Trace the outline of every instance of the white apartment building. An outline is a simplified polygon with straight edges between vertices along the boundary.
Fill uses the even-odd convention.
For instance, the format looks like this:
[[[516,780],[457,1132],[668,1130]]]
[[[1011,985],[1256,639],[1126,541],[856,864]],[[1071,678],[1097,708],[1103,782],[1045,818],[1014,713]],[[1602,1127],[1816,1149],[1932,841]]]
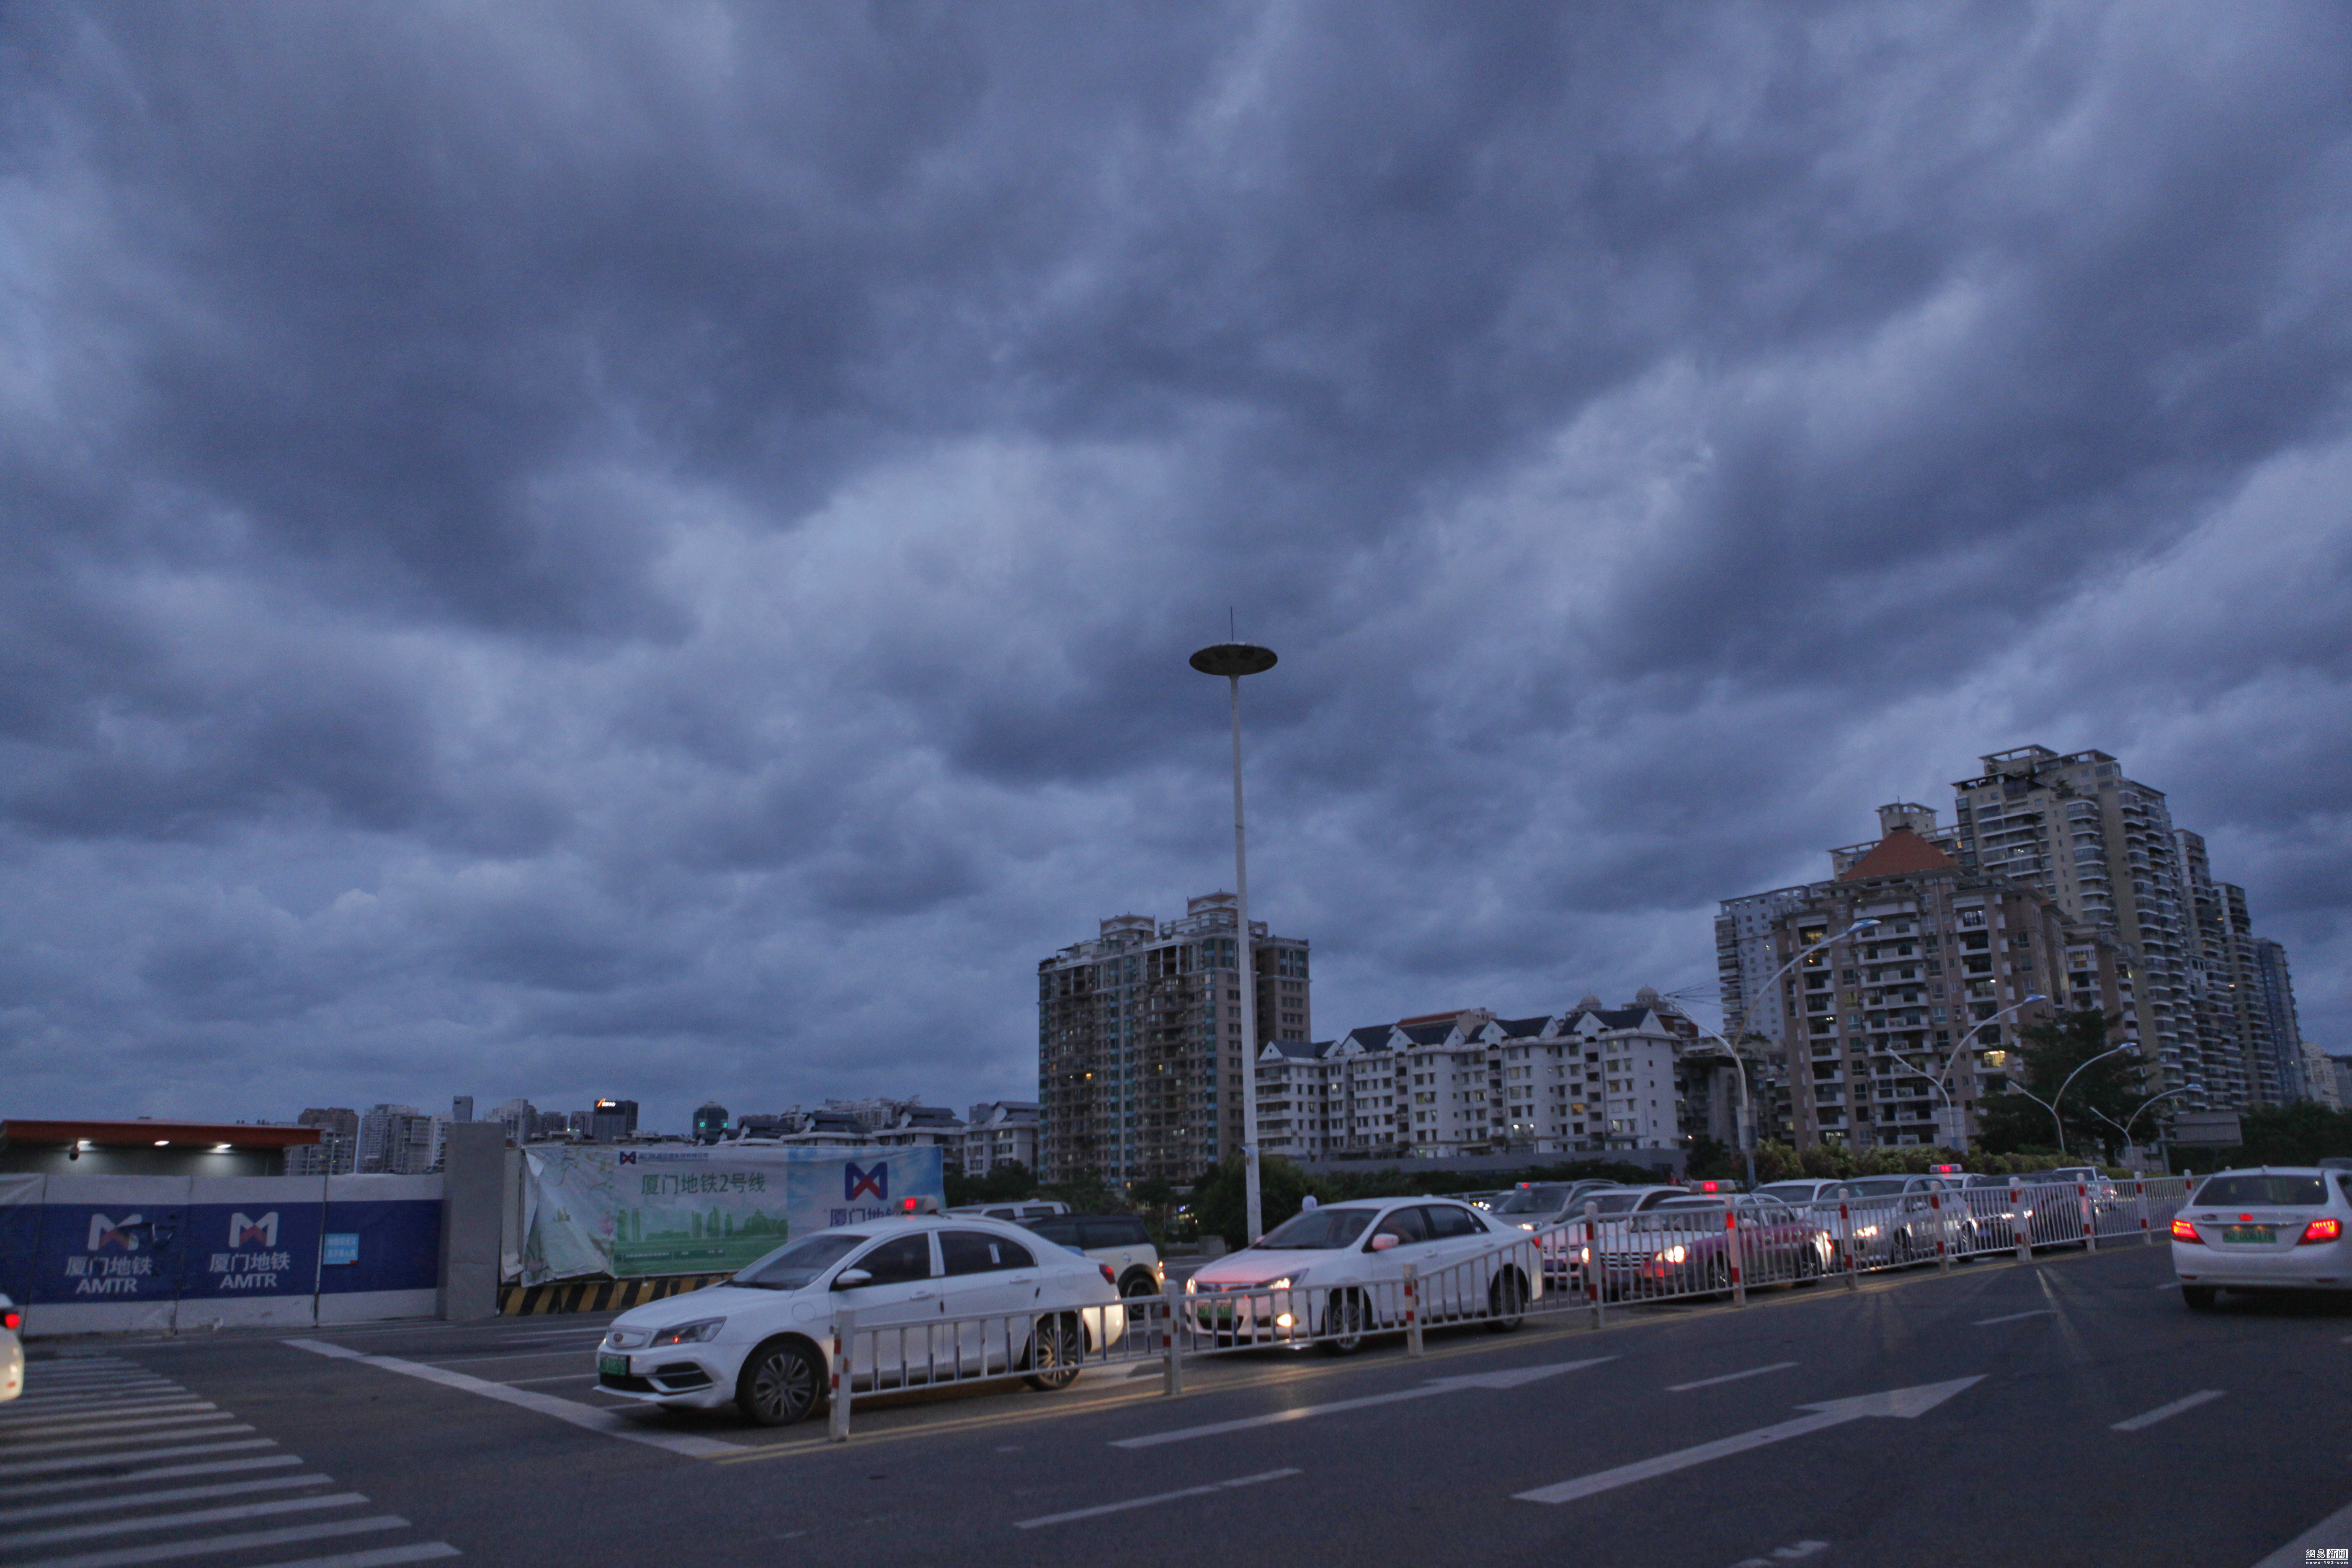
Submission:
[[[1004,1165],[1017,1163],[1034,1171],[1037,1168],[1041,1108],[1037,1101],[996,1101],[973,1104],[967,1118],[961,1169],[968,1174],[981,1175]]]
[[[1679,1138],[1683,1106],[1677,1069],[1682,1049],[1697,1036],[1696,1026],[1646,987],[1631,1006],[1608,1010],[1591,996],[1558,1014],[1507,1020],[1482,1008],[1356,1029],[1339,1039],[1318,1044],[1275,1041],[1263,1047],[1258,1063],[1261,1147],[1296,1160],[1373,1152],[1433,1158],[1493,1151],[1553,1153],[1672,1146]]]

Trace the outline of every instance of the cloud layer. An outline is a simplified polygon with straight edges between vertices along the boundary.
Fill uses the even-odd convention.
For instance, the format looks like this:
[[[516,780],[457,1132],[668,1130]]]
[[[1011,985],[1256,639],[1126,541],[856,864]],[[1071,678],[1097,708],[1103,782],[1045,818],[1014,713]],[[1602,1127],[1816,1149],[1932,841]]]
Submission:
[[[1979,753],[2029,742],[2106,749],[2171,799],[2294,956],[2307,1035],[2348,1043],[2352,495],[2352,20],[2332,8],[1431,6],[310,6],[47,9],[0,20],[0,1047],[16,1113],[288,1116],[303,1104],[632,1094],[669,1126],[708,1094],[740,1110],[877,1091],[954,1102],[1034,1090],[1034,963],[1119,911],[1160,912],[1229,879],[1222,691],[1182,662],[1234,615],[1284,661],[1248,689],[1255,904],[1317,948],[1318,1032],[1460,1004],[1522,1007],[1710,982],[1712,900],[1815,876],[1885,799],[1948,800]]]

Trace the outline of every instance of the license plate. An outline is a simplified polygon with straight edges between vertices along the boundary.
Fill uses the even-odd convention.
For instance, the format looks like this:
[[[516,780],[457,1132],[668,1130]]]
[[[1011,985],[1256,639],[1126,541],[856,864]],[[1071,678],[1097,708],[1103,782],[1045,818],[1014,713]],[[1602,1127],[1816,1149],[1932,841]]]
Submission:
[[[2222,1239],[2225,1243],[2272,1245],[2275,1242],[2275,1228],[2268,1226],[2231,1225],[2223,1227]]]
[[[624,1355],[603,1354],[598,1357],[598,1373],[625,1376],[629,1374],[629,1359]]]

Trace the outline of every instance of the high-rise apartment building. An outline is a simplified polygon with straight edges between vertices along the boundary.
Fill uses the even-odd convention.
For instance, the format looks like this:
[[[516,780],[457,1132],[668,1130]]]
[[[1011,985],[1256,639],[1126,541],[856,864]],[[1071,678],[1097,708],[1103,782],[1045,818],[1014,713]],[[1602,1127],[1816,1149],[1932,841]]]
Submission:
[[[361,1119],[357,1111],[348,1108],[308,1108],[297,1119],[298,1125],[318,1129],[320,1137],[317,1144],[289,1147],[286,1152],[285,1173],[289,1175],[338,1175],[352,1173],[357,1168]]]
[[[1185,916],[1167,922],[1130,914],[1101,921],[1098,937],[1065,949],[1038,964],[1040,1131],[1038,1158],[1049,1181],[1090,1169],[1116,1182],[1156,1178],[1183,1181],[1237,1153],[1241,1143],[1243,971],[1235,896],[1215,893],[1188,900]],[[1259,1040],[1306,1042],[1311,1030],[1307,942],[1272,935],[1266,923],[1252,921],[1248,935]]]
[[[2240,888],[2212,881],[2202,838],[2175,827],[2164,793],[2126,777],[2114,756],[2094,750],[2063,754],[2035,744],[1984,756],[1982,774],[1955,784],[1960,862],[2009,877],[2051,897],[2067,921],[2119,942],[2133,982],[2126,1009],[2126,1035],[2142,1043],[2150,1089],[2200,1089],[2179,1098],[2186,1109],[2284,1103],[2308,1094],[2299,1050],[2278,1031],[2294,1008],[2280,952],[2278,981],[2284,1008],[2260,1012],[2263,972]]]
[[[1880,808],[1887,831],[1876,843],[1832,851],[1832,879],[1725,901],[1717,931],[1727,1019],[1740,1024],[1743,1049],[1763,1058],[1759,1075],[1787,1082],[1791,1136],[1800,1146],[1839,1142],[1857,1146],[1950,1142],[1972,1131],[1977,1100],[2006,1088],[2013,1029],[2059,1007],[2129,1009],[2132,979],[2116,942],[2066,921],[2053,899],[2017,879],[1969,868],[1948,851],[1956,836],[1935,828],[1932,813],[1909,803]],[[1880,922],[1856,940],[1815,952],[1769,987],[1762,984],[1803,951],[1867,918]]]
[[[442,1120],[405,1105],[380,1104],[370,1109],[360,1120],[358,1170],[363,1173],[424,1173],[435,1169],[439,1152],[439,1128]]]

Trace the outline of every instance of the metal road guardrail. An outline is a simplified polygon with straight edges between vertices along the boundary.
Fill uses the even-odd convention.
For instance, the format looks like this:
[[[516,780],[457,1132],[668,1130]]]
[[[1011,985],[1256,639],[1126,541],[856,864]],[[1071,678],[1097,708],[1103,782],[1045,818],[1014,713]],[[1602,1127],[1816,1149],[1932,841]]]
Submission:
[[[1163,1296],[1060,1312],[1015,1311],[887,1324],[860,1323],[849,1310],[836,1314],[830,1363],[830,1436],[847,1441],[856,1400],[880,1394],[1022,1379],[1045,1390],[1064,1387],[1088,1370],[1158,1363],[1164,1394],[1181,1394],[1189,1358],[1307,1345],[1344,1355],[1377,1336],[1402,1335],[1409,1356],[1422,1355],[1427,1327],[1475,1324],[1505,1331],[1529,1321],[1581,1313],[1599,1329],[1611,1307],[1722,1297],[1742,1306],[1753,1289],[1837,1281],[1853,1289],[1863,1274],[2007,1258],[2027,1263],[2037,1247],[2156,1243],[2187,1199],[2189,1178],[2158,1178],[1982,1187],[1870,1197],[1832,1196],[1804,1207],[1739,1202],[1604,1216],[1591,1204],[1585,1214],[1465,1262],[1427,1268],[1407,1262],[1396,1279],[1365,1284],[1294,1286],[1279,1280],[1228,1288],[1169,1284]]]

